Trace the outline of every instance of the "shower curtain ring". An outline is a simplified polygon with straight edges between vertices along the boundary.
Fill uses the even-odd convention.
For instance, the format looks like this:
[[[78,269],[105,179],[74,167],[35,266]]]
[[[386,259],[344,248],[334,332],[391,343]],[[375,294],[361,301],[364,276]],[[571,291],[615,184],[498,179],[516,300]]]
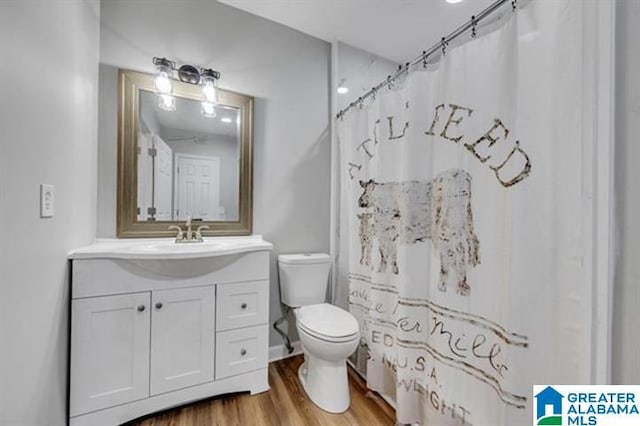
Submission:
[[[476,37],[477,33],[477,21],[475,15],[471,17],[471,22],[472,28],[471,37],[474,38]]]
[[[387,87],[390,91],[392,89],[393,83],[391,77],[391,75],[388,75],[387,78]]]
[[[512,0],[511,4],[512,6],[512,10],[515,12],[517,8],[517,0]]]
[[[422,54],[422,62],[423,68],[425,68],[426,69],[428,64],[427,63],[427,56],[426,51],[423,51]]]
[[[442,37],[441,42],[441,47],[443,56],[444,55],[446,54],[447,42],[445,37]]]

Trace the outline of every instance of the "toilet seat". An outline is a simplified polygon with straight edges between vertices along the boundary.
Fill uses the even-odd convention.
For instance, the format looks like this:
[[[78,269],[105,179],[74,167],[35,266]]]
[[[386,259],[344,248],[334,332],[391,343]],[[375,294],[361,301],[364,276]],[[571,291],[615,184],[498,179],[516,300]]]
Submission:
[[[330,342],[343,342],[357,339],[359,335],[359,326],[357,321],[352,314],[331,304],[323,303],[305,306],[296,309],[297,326],[304,332],[313,337]]]
[[[298,324],[299,333],[301,332],[306,334],[314,338],[331,343],[336,343],[347,342],[359,338],[359,333],[355,333],[351,335],[338,337],[328,336],[322,334],[306,328]]]

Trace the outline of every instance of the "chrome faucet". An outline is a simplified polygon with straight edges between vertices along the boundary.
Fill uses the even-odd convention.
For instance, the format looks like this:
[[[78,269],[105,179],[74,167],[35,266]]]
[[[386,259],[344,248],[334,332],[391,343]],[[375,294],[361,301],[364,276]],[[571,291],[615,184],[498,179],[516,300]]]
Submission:
[[[177,234],[176,236],[175,243],[200,243],[204,241],[201,233],[203,229],[210,229],[210,227],[206,225],[202,225],[198,227],[196,231],[192,231],[192,219],[189,215],[185,225],[187,230],[183,230],[180,226],[174,225],[168,227],[169,230],[177,230]]]

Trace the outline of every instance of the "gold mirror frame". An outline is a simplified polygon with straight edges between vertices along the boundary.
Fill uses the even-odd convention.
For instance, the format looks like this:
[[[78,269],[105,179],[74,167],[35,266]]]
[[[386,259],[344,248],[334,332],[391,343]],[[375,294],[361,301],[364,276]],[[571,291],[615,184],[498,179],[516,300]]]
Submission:
[[[139,120],[139,90],[154,92],[154,77],[149,74],[119,69],[118,82],[118,133],[117,236],[121,238],[169,237],[175,236],[175,231],[169,231],[167,226],[183,224],[178,221],[137,221],[137,132]],[[218,89],[219,104],[238,108],[240,116],[239,170],[238,221],[207,221],[197,222],[198,225],[208,225],[212,229],[201,232],[205,236],[226,236],[249,235],[252,231],[252,163],[253,159],[252,144],[252,133],[253,97],[225,90]],[[201,86],[173,81],[173,96],[201,101],[202,97]]]

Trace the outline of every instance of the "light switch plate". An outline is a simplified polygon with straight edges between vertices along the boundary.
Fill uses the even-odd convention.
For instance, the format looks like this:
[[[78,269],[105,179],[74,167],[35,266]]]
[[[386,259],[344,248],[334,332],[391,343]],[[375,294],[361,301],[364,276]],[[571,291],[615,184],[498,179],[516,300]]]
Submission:
[[[55,208],[55,202],[54,185],[42,184],[40,186],[40,218],[50,218],[54,216]]]

